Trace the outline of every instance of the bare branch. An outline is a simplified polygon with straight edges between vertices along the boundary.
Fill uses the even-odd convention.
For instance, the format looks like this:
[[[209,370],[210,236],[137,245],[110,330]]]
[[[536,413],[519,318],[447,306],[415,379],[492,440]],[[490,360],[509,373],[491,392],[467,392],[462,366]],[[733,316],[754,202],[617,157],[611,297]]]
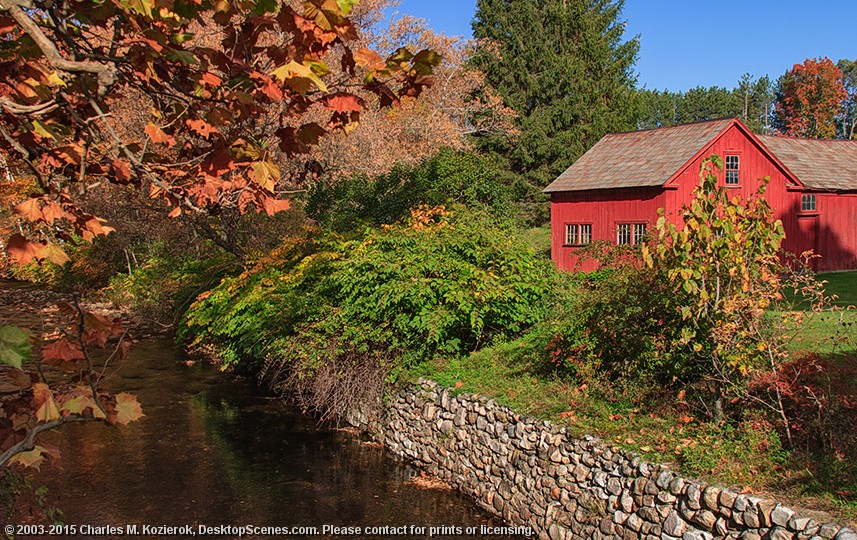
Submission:
[[[0,467],[4,467],[12,457],[20,453],[32,450],[35,446],[35,440],[39,434],[70,422],[83,422],[96,420],[95,418],[85,417],[71,416],[69,417],[61,417],[46,423],[37,425],[28,431],[26,438],[9,448],[0,455]]]
[[[42,30],[19,5],[15,0],[0,0],[0,11],[7,11],[16,22],[33,40],[54,68],[62,71],[76,73],[90,73],[97,75],[99,84],[99,95],[104,95],[116,79],[117,70],[114,65],[87,61],[75,61],[66,59],[62,56],[54,43],[46,36]]]
[[[37,116],[49,113],[58,108],[58,105],[54,99],[46,102],[34,105],[22,105],[11,100],[4,96],[5,97],[0,97],[0,105],[7,111],[12,114],[19,115],[28,115]]]

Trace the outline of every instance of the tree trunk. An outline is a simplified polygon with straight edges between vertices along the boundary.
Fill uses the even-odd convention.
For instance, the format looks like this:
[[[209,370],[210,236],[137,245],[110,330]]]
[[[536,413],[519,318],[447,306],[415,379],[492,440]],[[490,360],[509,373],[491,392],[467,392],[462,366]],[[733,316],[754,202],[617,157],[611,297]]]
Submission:
[[[714,419],[717,424],[721,424],[724,420],[723,401],[723,386],[720,381],[716,381],[715,384],[713,405],[714,411]]]

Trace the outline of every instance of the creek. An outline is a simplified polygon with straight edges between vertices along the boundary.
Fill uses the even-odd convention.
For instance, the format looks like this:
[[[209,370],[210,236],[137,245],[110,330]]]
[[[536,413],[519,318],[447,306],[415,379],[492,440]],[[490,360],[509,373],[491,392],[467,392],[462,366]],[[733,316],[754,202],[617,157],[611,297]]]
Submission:
[[[111,427],[96,423],[67,425],[48,435],[47,441],[61,449],[60,470],[45,465],[33,484],[48,486],[48,501],[65,512],[65,524],[105,526],[151,525],[238,526],[322,527],[326,525],[357,527],[426,527],[425,535],[396,535],[400,538],[428,538],[429,528],[445,526],[456,532],[484,524],[497,525],[464,496],[454,491],[422,488],[412,480],[420,474],[355,433],[319,427],[315,421],[258,386],[254,380],[236,377],[205,365],[191,363],[167,340],[146,340],[134,345],[130,359],[104,384],[107,389],[136,393],[147,416],[125,427]],[[471,535],[455,534],[445,536],[460,538]]]

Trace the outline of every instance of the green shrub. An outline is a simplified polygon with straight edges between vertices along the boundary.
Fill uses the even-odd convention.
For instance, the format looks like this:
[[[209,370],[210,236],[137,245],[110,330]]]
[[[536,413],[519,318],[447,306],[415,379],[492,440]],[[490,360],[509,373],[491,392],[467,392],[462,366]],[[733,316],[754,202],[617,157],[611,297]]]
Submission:
[[[358,240],[344,241],[332,234],[310,243],[291,241],[239,277],[224,280],[219,287],[200,297],[187,314],[185,336],[197,344],[212,344],[227,364],[247,364],[268,357],[268,371],[280,383],[297,373],[298,380],[313,381],[313,375],[340,365],[332,381],[369,369],[382,378],[395,377],[400,369],[439,355],[461,355],[498,341],[515,337],[544,316],[544,300],[553,293],[555,274],[551,263],[536,255],[508,229],[497,225],[490,215],[460,207],[452,209],[420,207],[405,222],[372,230]]]
[[[439,153],[416,166],[398,165],[389,173],[373,179],[363,174],[331,185],[319,183],[311,189],[307,202],[307,213],[325,226],[341,232],[351,231],[357,222],[373,226],[394,223],[407,217],[410,209],[422,204],[430,206],[457,204],[485,211],[499,217],[509,217],[513,211],[512,201],[518,196],[521,186],[510,185],[494,162],[477,154],[442,149]]]
[[[577,273],[568,276],[564,291],[549,317],[534,328],[524,339],[531,354],[541,359],[543,366],[559,369],[560,373],[582,379],[598,376],[613,378],[651,378],[664,385],[687,375],[682,369],[681,356],[686,350],[675,346],[680,335],[680,315],[669,305],[670,293],[666,280],[644,267],[634,253],[617,248],[606,253],[598,270],[588,274]]]

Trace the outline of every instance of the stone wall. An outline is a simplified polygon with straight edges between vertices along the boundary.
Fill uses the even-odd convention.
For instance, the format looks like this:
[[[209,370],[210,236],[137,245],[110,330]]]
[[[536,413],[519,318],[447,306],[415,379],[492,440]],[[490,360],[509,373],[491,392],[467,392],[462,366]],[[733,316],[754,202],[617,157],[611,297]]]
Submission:
[[[608,446],[596,438],[574,439],[549,422],[533,420],[487,399],[469,395],[455,395],[431,381],[421,380],[419,384],[400,392],[388,407],[384,421],[367,426],[364,418],[351,420],[383,441],[387,448],[453,485],[474,498],[484,509],[501,516],[512,526],[531,526],[542,539],[668,539],[698,540],[718,538],[753,540],[857,540],[857,534],[849,529],[815,521],[777,503],[679,477],[664,466],[647,463],[632,452]]]

